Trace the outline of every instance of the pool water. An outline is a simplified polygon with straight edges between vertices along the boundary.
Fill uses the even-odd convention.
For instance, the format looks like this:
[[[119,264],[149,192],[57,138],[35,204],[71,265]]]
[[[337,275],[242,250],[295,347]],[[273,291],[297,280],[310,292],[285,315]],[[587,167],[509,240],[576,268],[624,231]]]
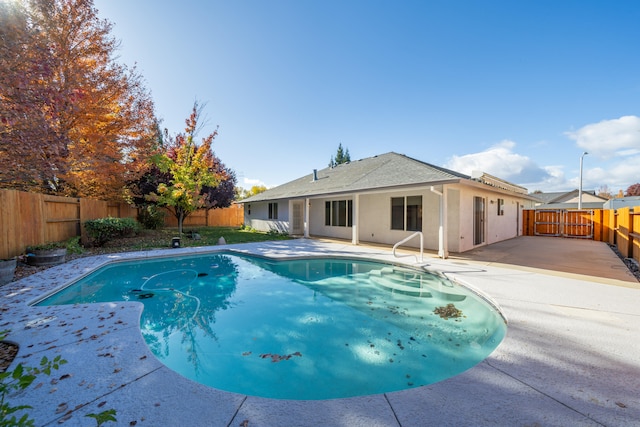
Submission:
[[[456,375],[479,363],[497,347],[505,335],[506,325],[501,315],[480,296],[438,275],[376,262],[334,258],[279,261],[227,253],[117,263],[106,266],[37,304],[50,305],[120,301],[138,301],[144,304],[140,325],[143,336],[151,350],[166,366],[188,378],[206,385],[231,392],[271,398],[305,400],[340,398],[388,392],[431,384]]]

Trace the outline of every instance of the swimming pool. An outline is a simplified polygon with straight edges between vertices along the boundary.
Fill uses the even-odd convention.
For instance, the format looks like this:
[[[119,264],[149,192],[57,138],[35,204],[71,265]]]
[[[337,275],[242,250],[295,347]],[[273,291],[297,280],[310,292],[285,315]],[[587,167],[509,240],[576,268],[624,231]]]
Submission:
[[[503,339],[507,327],[502,316],[482,298],[438,275],[376,262],[335,258],[280,261],[229,253],[115,263],[102,268],[37,304],[48,305],[135,300],[144,304],[140,325],[143,336],[153,353],[167,366],[188,378],[219,389],[250,395],[284,399],[328,399],[380,393],[430,384],[458,374],[483,360]]]

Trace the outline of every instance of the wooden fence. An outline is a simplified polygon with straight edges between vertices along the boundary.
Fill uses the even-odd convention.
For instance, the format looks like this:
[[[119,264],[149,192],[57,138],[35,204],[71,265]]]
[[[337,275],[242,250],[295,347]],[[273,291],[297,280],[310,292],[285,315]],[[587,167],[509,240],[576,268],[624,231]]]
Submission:
[[[617,247],[622,256],[634,259],[640,263],[640,206],[632,208],[627,207],[618,209],[609,216],[609,228],[614,231],[609,235],[608,243]]]
[[[199,210],[189,215],[183,222],[183,227],[221,226],[235,227],[240,226],[244,223],[244,210],[242,204],[232,204],[231,207],[220,209]],[[165,226],[170,227],[178,227],[178,221],[174,214],[168,210],[165,211]]]
[[[582,223],[592,216],[592,222],[593,240],[606,242],[617,247],[622,256],[634,259],[640,263],[640,205],[633,208],[626,207],[614,210],[596,209],[586,211],[574,212],[572,223]],[[536,210],[524,210],[523,215],[523,234],[532,236],[543,234],[551,235],[556,234],[560,235],[563,233],[556,233],[555,221],[546,217],[536,223]]]
[[[0,189],[0,260],[23,254],[27,246],[53,242],[63,241],[75,236],[82,236],[83,241],[87,241],[82,225],[85,221],[104,217],[137,218],[137,209],[125,203],[117,203],[81,198],[72,198]],[[194,212],[184,223],[189,226],[239,226],[243,224],[244,214],[242,205],[234,205],[229,208]],[[172,227],[178,224],[173,215],[167,212],[165,216],[165,226]]]

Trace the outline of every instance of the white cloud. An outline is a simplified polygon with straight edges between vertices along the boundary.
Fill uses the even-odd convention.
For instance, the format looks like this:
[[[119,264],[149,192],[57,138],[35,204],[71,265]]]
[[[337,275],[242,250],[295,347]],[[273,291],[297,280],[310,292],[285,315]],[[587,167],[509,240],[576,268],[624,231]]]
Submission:
[[[504,140],[482,152],[469,154],[461,156],[453,156],[444,166],[448,168],[465,174],[470,175],[473,170],[477,170],[489,173],[498,177],[518,184],[537,183],[556,179],[562,175],[559,170],[552,167],[546,168],[542,168],[536,165],[529,157],[518,154],[513,151],[516,145],[514,141]]]
[[[258,179],[246,178],[247,177],[243,178],[243,187],[248,188],[252,187],[253,186],[266,186],[264,182]]]
[[[594,155],[603,159],[608,159],[614,157],[625,156],[636,153],[640,150],[640,117],[634,116],[623,116],[618,119],[606,120],[596,123],[587,125],[573,132],[565,132],[565,135],[569,138],[576,141],[577,146]]]
[[[640,116],[623,116],[618,119],[602,121],[598,123],[589,124],[575,131],[565,132],[566,136],[575,141],[579,148],[590,153],[585,159],[583,178],[583,188],[591,190],[606,186],[613,191],[624,190],[629,186],[640,181]],[[459,156],[454,156],[443,166],[468,175],[474,170],[480,170],[525,187],[531,191],[540,190],[545,192],[556,191],[570,191],[579,187],[579,177],[578,160],[580,153],[576,152],[572,162],[566,165],[538,165],[529,156],[516,153],[516,142],[504,140],[483,151]],[[556,152],[547,148],[543,149],[537,148],[537,154],[544,153],[546,161],[552,159],[556,162],[566,157],[560,154],[562,146],[555,146]]]
[[[640,155],[636,155],[635,157],[628,157],[616,164],[614,166],[609,172],[611,183],[607,182],[607,185],[620,189],[626,190],[631,185],[640,182]]]

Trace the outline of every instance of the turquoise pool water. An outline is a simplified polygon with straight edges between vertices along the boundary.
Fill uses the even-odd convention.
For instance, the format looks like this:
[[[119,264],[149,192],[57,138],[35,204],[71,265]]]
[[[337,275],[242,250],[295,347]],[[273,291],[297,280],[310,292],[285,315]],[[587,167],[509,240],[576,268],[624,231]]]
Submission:
[[[105,266],[37,304],[52,305],[120,301],[138,301],[145,305],[139,326],[151,351],[168,367],[190,379],[222,390],[271,398],[305,400],[340,398],[388,392],[430,384],[456,375],[472,367],[488,356],[502,340],[506,331],[505,321],[496,310],[476,294],[437,275],[382,263],[349,259],[314,259],[279,261],[227,253],[123,262]]]

